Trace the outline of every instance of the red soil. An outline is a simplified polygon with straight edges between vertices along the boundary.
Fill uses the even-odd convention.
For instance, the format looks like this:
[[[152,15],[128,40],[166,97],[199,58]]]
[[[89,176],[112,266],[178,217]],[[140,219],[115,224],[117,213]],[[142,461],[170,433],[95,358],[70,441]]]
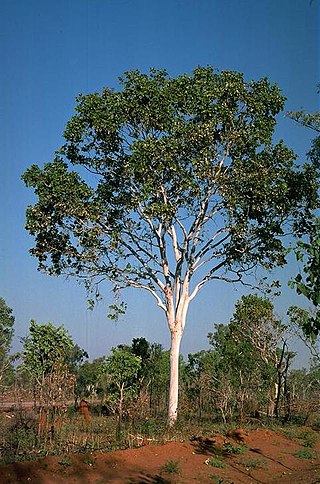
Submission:
[[[303,446],[303,441],[298,439],[289,439],[273,431],[264,429],[249,432],[242,436],[247,450],[240,454],[230,454],[224,453],[226,438],[216,435],[210,438],[198,437],[191,441],[171,442],[161,445],[146,445],[139,448],[105,453],[96,452],[88,455],[77,455],[46,457],[38,461],[17,463],[0,466],[0,483],[13,484],[18,483],[47,484],[67,484],[141,483],[208,483],[233,484],[250,483],[313,484],[320,483],[320,439],[318,435],[312,449]],[[166,472],[163,465],[173,460],[177,465],[179,472]],[[293,454],[298,451],[313,451],[313,458],[299,458]],[[215,459],[222,460],[226,467],[220,468],[210,464]],[[240,444],[230,436],[228,440],[236,449]]]

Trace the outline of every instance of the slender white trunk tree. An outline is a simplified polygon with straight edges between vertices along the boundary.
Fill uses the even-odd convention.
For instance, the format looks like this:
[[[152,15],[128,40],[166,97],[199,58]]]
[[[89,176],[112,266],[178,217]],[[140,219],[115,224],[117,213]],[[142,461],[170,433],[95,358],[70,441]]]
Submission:
[[[36,165],[31,166],[23,176],[25,183],[34,188],[38,201],[27,210],[27,229],[35,238],[35,246],[30,252],[39,259],[39,269],[51,274],[65,274],[72,275],[85,282],[88,288],[96,290],[105,279],[112,280],[116,292],[131,286],[151,293],[165,314],[171,335],[169,423],[173,424],[177,418],[179,353],[189,305],[203,286],[211,280],[242,281],[245,274],[259,264],[268,269],[285,263],[285,234],[302,233],[317,203],[317,169],[310,164],[294,165],[295,155],[281,142],[272,145],[276,114],[283,108],[284,100],[279,89],[264,79],[246,84],[241,73],[233,72],[217,72],[208,67],[195,69],[193,74],[170,78],[165,71],[150,70],[149,75],[133,70],[120,79],[122,90],[104,89],[102,93],[79,96],[75,114],[67,125],[65,136],[66,142],[53,161],[40,168]],[[123,309],[114,305],[115,311]]]

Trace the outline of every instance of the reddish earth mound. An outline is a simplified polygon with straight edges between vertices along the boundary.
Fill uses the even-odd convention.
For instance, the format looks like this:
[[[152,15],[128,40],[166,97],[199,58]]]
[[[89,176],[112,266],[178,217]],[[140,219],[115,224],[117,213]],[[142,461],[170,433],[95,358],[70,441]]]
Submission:
[[[48,457],[36,461],[12,464],[0,466],[0,482],[8,484],[20,483],[45,484],[75,483],[80,484],[129,483],[133,484],[144,483],[215,483],[219,484],[264,483],[294,483],[313,484],[320,483],[320,438],[316,432],[312,431],[312,439],[307,436],[309,431],[305,428],[305,437],[295,438],[288,438],[269,430],[259,430],[241,433],[240,443],[236,433],[230,433],[227,438],[220,435],[209,436],[195,436],[189,441],[167,443],[163,445],[147,445],[140,448],[114,452]]]

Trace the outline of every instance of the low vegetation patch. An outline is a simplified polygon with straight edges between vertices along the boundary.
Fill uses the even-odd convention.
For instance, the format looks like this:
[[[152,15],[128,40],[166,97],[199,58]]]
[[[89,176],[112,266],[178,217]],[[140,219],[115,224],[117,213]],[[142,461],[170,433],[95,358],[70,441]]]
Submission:
[[[308,429],[302,433],[301,438],[303,439],[303,443],[302,444],[304,447],[313,448],[316,443],[318,439],[318,437],[317,433],[310,429],[311,430]]]
[[[169,460],[162,466],[161,471],[161,472],[171,474],[178,474],[180,471],[179,465],[178,461],[173,460]]]
[[[230,442],[228,441],[224,443],[223,448],[224,453],[229,454],[227,455],[242,454],[246,452],[247,452],[248,448],[244,445],[240,445],[236,446]]]
[[[64,467],[68,467],[72,465],[72,460],[67,456],[63,458],[59,461],[58,462],[60,465]]]
[[[84,463],[90,466],[93,466],[95,463],[96,462],[96,458],[91,456],[89,456],[84,459]]]
[[[215,457],[211,457],[207,459],[206,458],[205,464],[213,467],[220,468],[225,468],[226,466],[226,464],[222,461],[219,459]]]
[[[240,461],[239,459],[239,463],[247,469],[265,469],[267,466],[267,461],[264,459],[260,458],[256,457],[258,458],[243,457]]]
[[[315,451],[305,448],[307,449],[301,449],[294,453],[294,456],[298,457],[302,459],[314,459],[317,457],[317,453]]]

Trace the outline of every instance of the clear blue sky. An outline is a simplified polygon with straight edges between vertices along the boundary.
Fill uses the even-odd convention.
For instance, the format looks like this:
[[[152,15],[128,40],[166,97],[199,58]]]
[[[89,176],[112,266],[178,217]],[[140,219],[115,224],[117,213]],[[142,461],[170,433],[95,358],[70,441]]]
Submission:
[[[212,65],[217,68],[243,71],[247,80],[266,76],[281,87],[287,99],[286,110],[305,109],[309,111],[319,110],[316,85],[319,81],[319,0],[176,0],[0,0],[0,87],[1,97],[0,134],[1,138],[0,247],[0,294],[13,309],[16,317],[16,349],[18,338],[26,335],[29,320],[34,319],[39,323],[64,324],[76,342],[86,349],[92,358],[107,353],[111,346],[142,336],[169,346],[169,335],[163,315],[148,295],[132,291],[127,293],[128,312],[117,325],[106,318],[106,307],[112,302],[109,285],[105,285],[105,299],[94,312],[87,311],[84,289],[73,280],[54,278],[38,273],[36,261],[27,253],[33,242],[24,229],[26,206],[34,202],[32,191],[25,189],[20,176],[30,164],[51,161],[55,150],[61,146],[65,123],[73,113],[77,94],[98,91],[104,86],[117,87],[117,77],[127,70],[135,68],[147,71],[149,67],[166,68],[172,76],[190,71],[198,65]],[[182,347],[183,353],[194,352],[207,346],[206,336],[216,322],[227,322],[232,314],[235,302],[242,294],[239,287],[211,283],[192,303]],[[277,134],[303,158],[313,134],[280,115]],[[288,305],[298,302],[296,295],[284,285],[283,295],[276,303],[278,313],[283,316]],[[293,263],[279,275],[284,282],[296,268]]]

